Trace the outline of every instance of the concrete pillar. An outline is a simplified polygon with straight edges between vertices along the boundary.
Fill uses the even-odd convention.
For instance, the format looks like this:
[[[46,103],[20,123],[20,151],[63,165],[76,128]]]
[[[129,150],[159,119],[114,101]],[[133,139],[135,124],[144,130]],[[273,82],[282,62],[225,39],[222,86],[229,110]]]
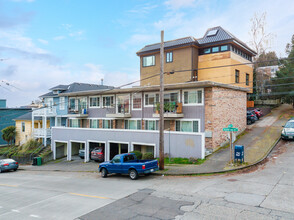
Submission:
[[[53,156],[53,160],[56,160],[56,143],[54,142],[50,144],[52,145]]]
[[[108,161],[110,160],[110,144],[108,141],[105,145],[105,160]]]
[[[85,153],[84,162],[89,162],[89,144],[87,141],[85,144]]]
[[[71,150],[72,146],[72,142],[69,142],[67,146],[67,160],[70,161],[71,161],[71,154],[72,148]]]
[[[119,154],[121,154],[121,144],[119,142],[118,147]]]

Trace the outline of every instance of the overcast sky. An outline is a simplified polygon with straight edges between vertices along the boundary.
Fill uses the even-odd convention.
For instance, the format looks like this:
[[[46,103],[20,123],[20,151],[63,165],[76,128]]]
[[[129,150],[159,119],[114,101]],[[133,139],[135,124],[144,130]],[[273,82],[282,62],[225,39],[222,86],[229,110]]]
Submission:
[[[267,12],[267,22],[266,31],[275,34],[271,49],[277,52],[278,56],[285,56],[285,47],[294,33],[294,0],[279,1],[273,0],[214,1],[204,0],[167,0],[163,1],[153,0],[111,0],[105,1],[85,0],[0,0],[0,60],[0,88],[0,99],[6,99],[9,107],[26,105],[48,91],[52,87],[59,84],[68,84],[73,82],[100,83],[101,78],[105,79],[103,84],[118,86],[125,83],[139,79],[139,58],[135,55],[137,51],[147,44],[160,42],[160,30],[165,30],[165,41],[188,36],[201,38],[209,27],[221,26],[246,43],[250,42],[250,19],[256,13]]]

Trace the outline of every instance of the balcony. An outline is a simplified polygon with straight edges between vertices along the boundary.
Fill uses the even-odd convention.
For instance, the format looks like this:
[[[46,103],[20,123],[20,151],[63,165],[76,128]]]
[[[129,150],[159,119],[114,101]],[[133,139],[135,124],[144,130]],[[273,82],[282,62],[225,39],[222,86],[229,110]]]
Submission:
[[[107,108],[107,110],[106,117],[111,118],[129,118],[131,117],[130,110],[130,104],[118,104],[116,105],[115,105],[111,108]]]
[[[68,111],[68,115],[67,115],[68,117],[79,118],[84,118],[88,117],[88,110],[87,108],[83,108],[79,107],[80,108],[69,108]]]
[[[47,106],[43,107],[39,109],[34,109],[33,112],[33,116],[37,116],[42,117],[46,116],[48,117],[52,117],[56,116],[56,107],[45,107]]]
[[[45,138],[45,136],[48,138],[52,137],[51,136],[51,129],[49,128],[45,129],[41,128],[42,129],[34,129],[34,130],[33,134],[35,138]]]
[[[178,102],[165,102],[164,105],[164,118],[168,119],[179,118],[183,118],[184,116],[183,112],[182,111],[182,103]],[[156,118],[159,118],[160,116],[159,111],[160,113],[160,103],[156,103],[154,106],[154,114],[152,116]]]

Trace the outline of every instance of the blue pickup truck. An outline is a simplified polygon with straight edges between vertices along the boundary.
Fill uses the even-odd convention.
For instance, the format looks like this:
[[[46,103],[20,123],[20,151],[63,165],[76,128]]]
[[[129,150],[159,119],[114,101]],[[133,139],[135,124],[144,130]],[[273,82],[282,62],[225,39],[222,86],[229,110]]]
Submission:
[[[99,165],[98,170],[103,178],[107,177],[108,174],[113,173],[125,174],[129,174],[130,178],[133,180],[137,179],[139,176],[139,174],[149,174],[153,172],[158,170],[158,161],[156,160],[139,160],[137,159],[135,154],[133,153],[127,153],[123,154],[115,155],[111,161],[104,162]]]

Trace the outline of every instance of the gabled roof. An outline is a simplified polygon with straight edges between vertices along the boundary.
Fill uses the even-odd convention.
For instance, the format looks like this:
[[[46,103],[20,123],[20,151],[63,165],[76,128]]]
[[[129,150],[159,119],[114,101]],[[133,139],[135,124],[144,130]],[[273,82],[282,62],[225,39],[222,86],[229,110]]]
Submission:
[[[195,43],[195,39],[196,40],[194,37],[188,36],[190,37],[186,37],[164,42],[164,48],[167,48],[181,46],[188,44]],[[156,44],[147,45],[143,48],[137,52],[137,55],[139,55],[145,52],[156,51],[156,50],[160,50],[160,43],[156,43]]]
[[[111,86],[100,85],[94,84],[80,83],[74,82],[74,83],[67,85],[59,85],[50,89],[51,90],[61,90],[58,88],[63,88],[62,91],[59,93],[62,94],[68,94],[76,92],[98,90],[112,89],[115,87]],[[51,91],[52,92],[49,92],[40,96],[41,98],[48,97],[57,97],[58,95],[59,94],[55,94]],[[67,89],[64,89],[65,88]]]
[[[14,119],[15,120],[32,120],[32,112],[28,112],[28,113],[22,115]],[[35,120],[42,120],[42,118],[40,117],[35,117]]]

